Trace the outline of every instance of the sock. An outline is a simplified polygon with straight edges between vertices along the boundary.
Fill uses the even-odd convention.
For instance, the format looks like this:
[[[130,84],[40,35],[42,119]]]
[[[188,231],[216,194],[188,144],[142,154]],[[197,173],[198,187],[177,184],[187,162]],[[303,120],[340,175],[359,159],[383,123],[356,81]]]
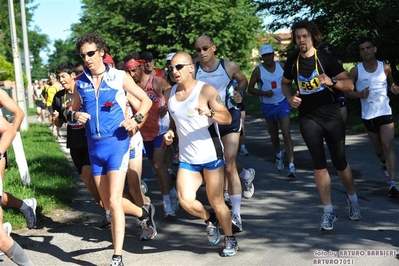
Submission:
[[[33,266],[33,264],[26,255],[24,251],[20,245],[18,243],[14,241],[14,242],[10,249],[4,253],[10,258],[10,259],[18,265],[27,266]]]
[[[169,193],[169,195],[175,198],[177,198],[177,192],[175,188],[176,187],[172,187],[172,188]]]
[[[29,209],[29,206],[23,201],[22,200],[22,205],[20,209],[20,210],[25,211]]]
[[[324,213],[333,213],[334,211],[332,204],[328,204],[330,205],[325,205],[324,208]]]
[[[141,221],[145,219],[149,216],[149,214],[147,210],[144,206],[140,207],[142,208],[142,213],[141,217],[138,217]]]
[[[166,202],[164,201],[169,202],[170,202],[170,195],[168,194],[164,195],[162,195],[163,197],[163,201]]]
[[[230,198],[232,206],[232,212],[240,216],[241,199],[242,198],[241,194],[237,194],[235,195],[230,195]]]
[[[294,167],[294,163],[289,163],[289,168],[292,167]]]
[[[349,195],[348,193],[348,198],[350,202],[358,202],[358,198],[356,193],[352,195]]]
[[[241,149],[245,148],[245,144],[242,144],[241,147]]]
[[[205,220],[206,224],[208,222],[212,222],[210,223],[215,224],[217,222],[217,218],[215,214],[216,213],[210,212],[210,216],[208,220]]]

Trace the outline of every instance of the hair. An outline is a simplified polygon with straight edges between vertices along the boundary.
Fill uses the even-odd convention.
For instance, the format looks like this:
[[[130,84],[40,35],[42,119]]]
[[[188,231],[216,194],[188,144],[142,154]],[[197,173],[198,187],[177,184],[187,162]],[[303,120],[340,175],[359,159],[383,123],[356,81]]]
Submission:
[[[324,50],[326,48],[330,48],[328,49],[332,51],[333,47],[329,42],[320,42],[319,46],[316,48],[319,50]]]
[[[103,49],[104,50],[104,54],[103,57],[104,59],[107,52],[108,53],[105,39],[103,37],[96,33],[92,32],[93,33],[88,33],[78,38],[77,42],[76,43],[76,49],[78,53],[80,53],[80,49],[84,44],[89,43],[94,43],[99,50]]]
[[[370,42],[373,47],[375,47],[376,46],[372,39],[372,38],[365,36],[363,37],[361,37],[358,42],[358,46],[359,46],[364,43],[369,42]]]
[[[55,73],[50,73],[49,76],[49,78],[55,78],[56,80],[57,77]]]
[[[292,42],[296,45],[295,32],[298,29],[306,29],[311,36],[312,37],[313,47],[318,47],[318,46],[322,39],[322,36],[317,26],[313,22],[305,20],[301,21],[299,21],[293,24],[291,28],[292,32]]]
[[[63,72],[65,72],[69,74],[70,76],[73,73],[75,73],[75,66],[71,63],[67,61],[68,62],[63,62],[58,65],[56,71],[57,74],[59,74]]]
[[[125,57],[124,58],[124,63],[126,63],[131,60],[133,60],[131,59],[137,60],[141,59],[141,57],[139,53],[137,52],[132,52],[134,51],[127,53]]]

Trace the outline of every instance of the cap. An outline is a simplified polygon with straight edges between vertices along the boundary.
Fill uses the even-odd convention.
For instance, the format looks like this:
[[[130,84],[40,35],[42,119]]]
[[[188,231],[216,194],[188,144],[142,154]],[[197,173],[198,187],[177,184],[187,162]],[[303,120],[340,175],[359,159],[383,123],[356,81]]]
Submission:
[[[176,53],[174,52],[170,53],[166,56],[166,61],[167,61],[171,60]]]
[[[147,51],[146,51],[142,53],[141,52],[140,58],[146,60],[152,60],[153,58],[153,54],[151,52]]]
[[[273,53],[274,51],[273,47],[271,45],[267,44],[265,45],[263,45],[260,49],[260,55],[268,54],[269,53]]]
[[[114,64],[114,61],[112,57],[107,53],[106,52],[105,59],[104,57],[103,62],[111,64]]]

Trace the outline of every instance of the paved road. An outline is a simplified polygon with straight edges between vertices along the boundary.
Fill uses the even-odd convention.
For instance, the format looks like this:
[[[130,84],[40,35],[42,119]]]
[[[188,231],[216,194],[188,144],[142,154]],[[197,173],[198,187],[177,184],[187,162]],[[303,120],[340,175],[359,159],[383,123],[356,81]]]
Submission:
[[[158,232],[156,239],[146,242],[139,242],[140,228],[136,226],[132,217],[127,217],[127,225],[123,259],[126,265],[254,265],[299,265],[398,265],[399,243],[399,199],[388,199],[386,179],[381,173],[379,162],[375,156],[366,134],[349,132],[347,136],[347,157],[352,167],[363,216],[362,221],[354,222],[349,219],[347,213],[346,194],[333,168],[329,169],[332,176],[333,203],[339,218],[331,232],[320,232],[318,228],[323,209],[314,183],[310,158],[296,125],[292,127],[298,178],[294,181],[287,178],[287,166],[281,173],[275,169],[273,152],[263,120],[249,117],[246,124],[247,132],[247,146],[251,156],[238,158],[247,167],[252,167],[256,170],[255,191],[253,198],[242,201],[242,214],[244,231],[236,235],[240,249],[236,256],[229,258],[221,258],[218,254],[223,247],[222,242],[215,246],[207,246],[204,222],[189,215],[183,210],[179,211],[176,220],[164,220],[160,194],[154,181],[147,182],[150,190],[148,194],[154,202],[157,211],[155,215]],[[107,265],[112,253],[111,235],[109,230],[101,230],[96,227],[101,220],[100,211],[80,182],[79,192],[70,211],[43,218],[35,230],[19,230],[11,235],[24,247],[28,255],[36,265]],[[149,162],[145,159],[143,177],[152,178],[153,176]],[[13,265],[5,257],[0,257],[0,265]],[[198,196],[205,202],[203,187]],[[395,139],[395,151],[398,151],[399,142]]]

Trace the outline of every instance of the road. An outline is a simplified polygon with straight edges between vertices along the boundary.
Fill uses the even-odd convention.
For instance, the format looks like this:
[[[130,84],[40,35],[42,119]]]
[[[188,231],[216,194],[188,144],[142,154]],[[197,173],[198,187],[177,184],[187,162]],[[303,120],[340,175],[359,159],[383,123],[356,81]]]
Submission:
[[[207,246],[204,221],[191,216],[181,209],[174,220],[164,220],[161,197],[155,181],[147,182],[150,196],[157,209],[155,216],[158,234],[154,240],[145,242],[138,241],[141,230],[135,223],[132,217],[127,217],[127,224],[123,258],[125,266],[136,265],[274,265],[366,265],[398,265],[399,251],[399,198],[393,199],[387,197],[387,179],[381,174],[379,161],[374,154],[367,134],[347,131],[347,158],[353,169],[355,184],[362,211],[362,221],[354,222],[349,219],[345,191],[329,161],[329,170],[332,176],[332,201],[339,218],[332,231],[324,232],[318,230],[322,212],[322,206],[314,182],[310,157],[301,137],[297,125],[292,125],[292,135],[295,147],[295,162],[298,174],[296,180],[287,179],[287,164],[283,172],[278,172],[273,164],[275,159],[264,120],[248,117],[246,122],[247,136],[247,147],[251,155],[246,157],[239,156],[238,160],[246,167],[251,167],[256,170],[255,193],[252,199],[243,199],[241,207],[244,231],[236,235],[240,248],[236,256],[229,258],[222,258],[218,254],[223,248],[222,240],[217,246]],[[41,220],[36,229],[14,231],[12,235],[23,247],[35,265],[109,265],[109,260],[112,254],[112,244],[110,231],[96,228],[101,220],[101,210],[92,199],[83,185],[79,183],[79,191],[69,211],[59,213]],[[148,160],[144,160],[144,178],[153,179],[153,174]],[[2,255],[0,265],[15,265]],[[199,198],[206,203],[204,188],[200,187]],[[397,153],[399,142],[396,138],[394,145]]]

